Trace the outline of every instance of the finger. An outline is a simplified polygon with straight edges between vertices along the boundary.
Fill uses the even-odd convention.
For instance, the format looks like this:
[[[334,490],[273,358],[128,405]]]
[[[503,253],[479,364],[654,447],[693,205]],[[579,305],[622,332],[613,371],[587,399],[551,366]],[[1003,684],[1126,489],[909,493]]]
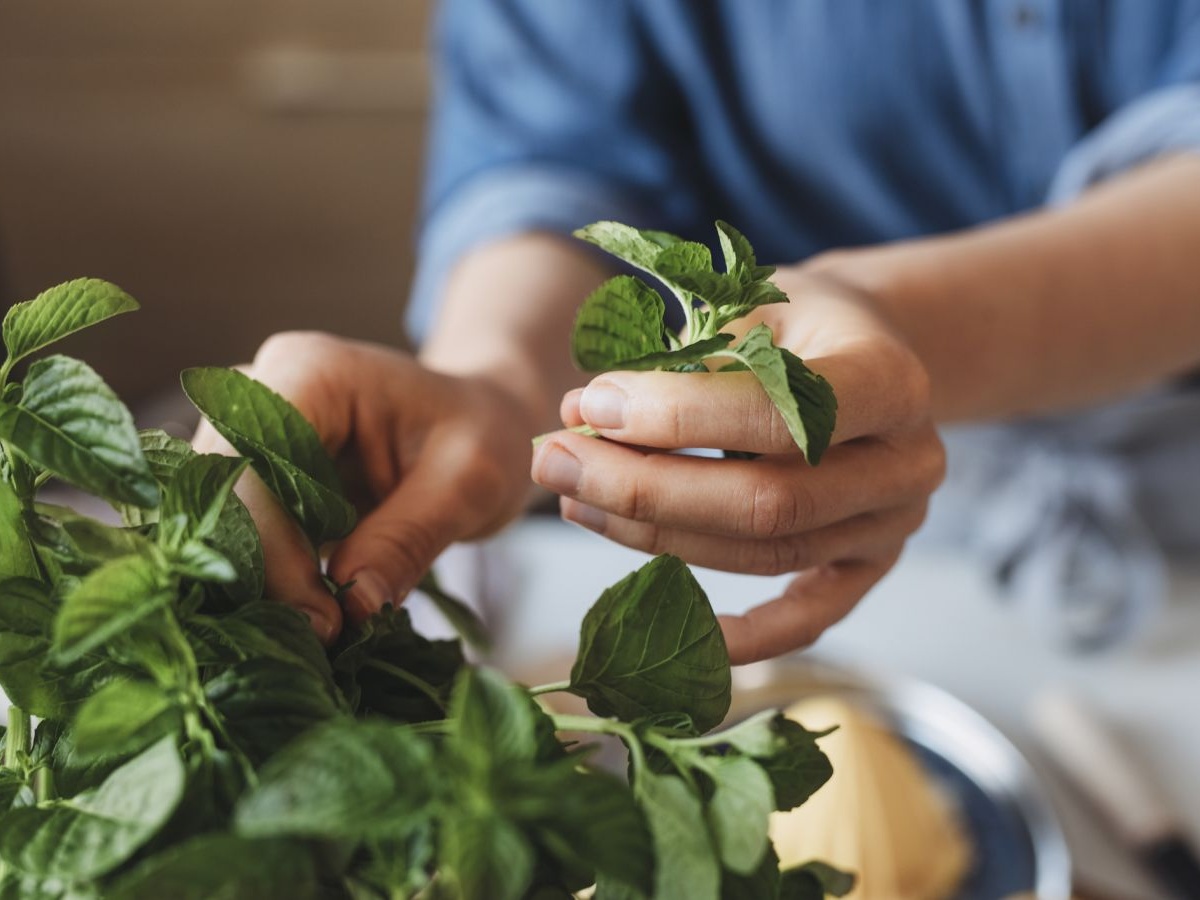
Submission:
[[[586,423],[607,437],[620,442],[663,448],[708,447],[766,454],[795,453],[798,449],[781,416],[753,373],[609,372],[594,379],[577,398],[564,398],[562,412],[573,424]],[[833,441],[837,443],[906,429],[914,421],[924,420],[928,392],[922,370],[901,353],[866,347],[810,361],[812,368],[828,379],[838,400],[838,418]]]
[[[561,431],[546,440],[534,453],[533,480],[553,491],[627,519],[722,535],[758,538],[782,537],[822,527],[872,510],[895,507],[924,498],[941,479],[943,463],[940,444],[934,439],[899,448],[881,441],[863,440],[833,448],[819,467],[808,467],[793,457],[767,457],[755,460],[711,459],[641,451],[615,443]]]
[[[560,405],[560,418],[565,428],[572,428],[584,424],[584,420],[580,411],[580,400],[584,392],[585,388],[575,388],[565,394]]]
[[[369,515],[363,519],[330,557],[330,575],[339,582],[354,581],[344,600],[347,615],[358,622],[386,606],[400,603],[432,565],[439,554],[453,541],[473,536],[493,523],[481,519],[477,510],[494,509],[497,505],[489,499],[502,489],[503,474],[473,454],[456,460],[453,441],[442,441],[437,455],[424,453],[396,489]]]
[[[813,644],[825,630],[845,616],[866,593],[891,567],[898,556],[898,552],[877,560],[839,563],[806,571],[790,582],[781,596],[756,607],[741,615],[719,616],[732,664],[740,665],[771,658]]]
[[[253,471],[249,469],[238,482],[237,491],[252,516],[260,535],[263,552],[267,597],[291,606],[307,615],[318,637],[327,644],[333,641],[341,630],[342,614],[340,607],[323,582],[318,561],[314,556],[310,542],[287,512]]]
[[[871,558],[883,555],[916,530],[924,519],[924,504],[916,504],[862,515],[800,535],[766,540],[723,537],[691,530],[665,527],[618,517],[568,498],[559,501],[563,518],[596,532],[622,545],[654,555],[672,554],[691,564],[743,574],[778,575],[808,569],[841,560]]]

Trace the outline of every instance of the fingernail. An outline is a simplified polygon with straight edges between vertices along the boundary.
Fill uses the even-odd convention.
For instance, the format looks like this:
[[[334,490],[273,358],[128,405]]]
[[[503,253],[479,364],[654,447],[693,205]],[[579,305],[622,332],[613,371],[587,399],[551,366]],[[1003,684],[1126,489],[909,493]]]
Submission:
[[[563,512],[563,518],[588,529],[602,534],[606,524],[607,515],[601,510],[590,505],[576,502],[569,504]]]
[[[550,443],[541,450],[536,470],[535,480],[552,491],[562,494],[572,494],[577,491],[581,475],[582,468],[578,459],[557,443]]]
[[[323,644],[331,643],[336,634],[336,628],[334,622],[321,610],[309,607],[298,607],[299,611],[307,617],[314,632]]]
[[[601,382],[587,386],[580,401],[580,411],[587,423],[597,428],[622,428],[625,422],[626,394],[622,389],[609,382]]]
[[[361,609],[370,613],[379,612],[384,606],[392,605],[394,601],[392,592],[388,584],[381,575],[370,569],[360,569],[352,577],[353,585],[347,593],[350,600]]]

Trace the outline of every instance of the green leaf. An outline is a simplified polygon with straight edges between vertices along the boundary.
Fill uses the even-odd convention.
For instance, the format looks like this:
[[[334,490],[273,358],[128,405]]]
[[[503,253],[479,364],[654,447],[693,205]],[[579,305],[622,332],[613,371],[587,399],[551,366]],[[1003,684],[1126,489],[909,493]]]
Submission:
[[[722,864],[736,874],[749,875],[758,868],[769,845],[768,830],[769,817],[775,806],[771,781],[764,770],[753,760],[745,757],[731,756],[712,760],[704,769],[715,785],[706,813]]]
[[[451,733],[454,742],[467,759],[483,768],[490,768],[513,762],[534,760],[539,752],[535,728],[537,709],[523,689],[511,683],[492,668],[464,669],[454,689],[449,716]]]
[[[149,552],[150,542],[136,530],[115,527],[78,514],[65,507],[39,503],[25,515],[25,525],[43,565],[51,572],[56,585],[63,575],[83,577],[107,562],[122,556],[141,555]]]
[[[137,752],[166,735],[175,733],[181,721],[179,710],[168,694],[151,682],[122,679],[111,681],[99,689],[81,706],[75,719],[73,737],[80,761],[84,762],[112,755],[124,755]]]
[[[150,557],[130,556],[109,561],[92,572],[66,597],[55,623],[53,642],[54,656],[58,664],[68,664],[95,650],[148,615],[170,604],[176,597],[176,585],[164,576]]]
[[[284,398],[260,383],[234,370],[217,368],[187,369],[182,376],[183,387],[189,398],[214,427],[240,453],[249,458],[256,472],[294,517],[314,544],[344,537],[355,525],[355,510],[343,495],[335,468],[312,425]]]
[[[749,874],[742,875],[726,870],[722,872],[720,900],[778,900],[781,880],[778,857],[773,847],[768,843],[766,852],[756,869]]]
[[[14,305],[5,316],[3,323],[3,339],[9,355],[8,365],[68,335],[117,315],[138,309],[138,303],[116,286],[96,278],[83,278],[66,282],[43,292],[32,300]]]
[[[571,673],[571,691],[586,699],[591,710],[598,716],[615,716],[627,721],[661,713],[685,713],[702,733],[720,724],[729,708],[731,693],[730,664],[722,632],[702,588],[679,558],[662,555],[606,590],[587,614],[582,625],[579,654]]]
[[[198,666],[227,668],[246,660],[260,658],[272,658],[286,664],[303,668],[320,681],[329,697],[339,705],[344,703],[341,693],[337,688],[325,649],[315,635],[306,616],[282,602],[260,600],[248,603],[230,613],[217,617],[196,614],[183,623]]]
[[[760,325],[752,329],[738,346],[724,353],[752,371],[779,412],[798,447],[811,464],[817,464],[830,442],[836,421],[836,400],[827,381],[809,370],[799,358],[785,349],[774,346],[772,333],[768,326]]]
[[[533,872],[534,856],[529,842],[519,829],[498,815],[483,811],[456,809],[446,815],[441,824],[439,855],[439,878],[443,878],[459,891],[449,896],[495,900],[521,900],[529,886]]]
[[[634,359],[626,360],[619,364],[619,369],[634,371],[665,370],[672,371],[695,371],[703,360],[727,348],[734,338],[729,334],[719,334],[713,337],[692,343],[675,350],[665,350]]]
[[[460,636],[470,645],[479,651],[488,651],[491,646],[491,640],[486,627],[473,610],[461,600],[447,593],[441,586],[432,570],[425,574],[417,585],[417,590],[425,595]]]
[[[432,641],[414,632],[407,609],[387,607],[362,623],[347,625],[331,654],[334,677],[349,703],[359,716],[379,715],[405,722],[417,722],[444,718],[444,706],[433,702],[421,691],[387,670],[394,669],[410,674],[435,688],[441,697],[448,698],[455,679],[465,664],[460,644],[455,641]],[[384,663],[382,668],[373,663]]]
[[[282,750],[262,769],[259,784],[240,799],[235,816],[235,828],[241,836],[258,837],[291,835],[332,840],[394,839],[404,837],[430,817],[434,795],[434,768],[432,752],[425,742],[401,726],[380,723],[337,720],[310,731]]]
[[[253,520],[245,506],[235,493],[229,492],[220,508],[215,525],[205,542],[231,565],[236,575],[232,582],[212,585],[209,589],[234,606],[261,599],[264,591],[264,568],[261,541]],[[187,443],[164,432],[152,429],[139,432],[142,449],[155,479],[169,495],[177,474],[188,462],[200,456]],[[148,511],[124,505],[119,509],[126,524],[140,526],[160,521],[158,510]],[[234,466],[242,464],[235,458],[226,458],[232,461],[221,465]],[[193,474],[202,474],[206,469],[194,470]]]
[[[29,713],[44,718],[62,718],[101,684],[112,667],[104,660],[63,668],[46,666],[50,650],[50,640],[56,608],[44,584],[30,579],[12,579],[0,583],[0,686],[10,701]]]
[[[664,304],[661,296],[641,281],[630,276],[619,276],[605,282],[586,299],[575,320],[571,342],[573,360],[585,372],[597,372],[626,367],[626,362],[664,351]]]
[[[707,829],[701,826],[704,816],[701,801],[680,777],[670,775],[660,776],[647,773],[639,776],[636,787],[638,798],[645,813],[652,833],[656,860],[655,889],[652,896],[657,900],[717,900],[721,876],[715,849],[711,843]]]
[[[37,578],[40,573],[23,519],[23,507],[18,497],[6,482],[0,480],[0,580],[20,577]]]
[[[248,464],[248,460],[216,454],[196,454],[182,463],[175,472],[164,494],[160,515],[160,536],[169,544],[208,539],[218,527],[221,515],[232,493],[234,485]]]
[[[759,757],[759,761],[769,776],[773,786],[777,811],[788,810],[800,805],[829,780],[833,773],[832,764],[816,743],[817,739],[830,732],[813,733],[808,731],[796,722],[780,717],[776,725],[784,742],[771,755]]]
[[[205,695],[238,748],[254,765],[259,765],[304,732],[320,723],[339,715],[341,711],[325,690],[319,678],[308,669],[288,664],[273,658],[247,659],[205,684]]]
[[[112,773],[98,789],[67,799],[15,810],[0,818],[0,858],[18,870],[34,875],[76,879],[96,878],[118,867],[159,832],[168,821],[184,795],[184,767],[172,738],[165,738]]]
[[[726,272],[745,280],[754,279],[757,266],[755,254],[749,242],[740,232],[727,222],[718,220],[716,224]]]
[[[847,895],[854,889],[856,882],[856,875],[840,870],[826,863],[814,860],[783,873],[785,881],[796,878],[799,873],[805,874],[816,880],[820,886],[823,896],[842,897]]]
[[[180,576],[198,581],[219,584],[231,584],[237,580],[238,573],[233,564],[220,553],[198,540],[189,540],[167,555],[172,572]]]
[[[579,868],[590,873],[596,873],[647,894],[653,889],[654,859],[651,836],[644,816],[627,784],[607,774],[581,770],[576,760],[567,758],[549,767],[530,768],[525,788],[517,787],[524,799],[541,795],[547,799],[545,807],[532,817],[539,846],[569,868]]]
[[[682,239],[668,233],[659,231],[641,230],[614,221],[601,221],[575,231],[574,236],[597,246],[614,256],[652,275],[656,274],[655,265],[660,253],[665,249],[679,243]]]
[[[211,900],[313,900],[320,895],[314,855],[311,848],[300,842],[284,840],[253,840],[213,832],[164,849],[140,864],[104,894],[108,900]]]
[[[131,414],[101,378],[87,364],[62,356],[53,356],[33,363],[26,378],[20,406],[0,402],[0,439],[6,440],[43,468],[75,486],[108,500],[153,508],[159,501],[159,491],[141,450]]]

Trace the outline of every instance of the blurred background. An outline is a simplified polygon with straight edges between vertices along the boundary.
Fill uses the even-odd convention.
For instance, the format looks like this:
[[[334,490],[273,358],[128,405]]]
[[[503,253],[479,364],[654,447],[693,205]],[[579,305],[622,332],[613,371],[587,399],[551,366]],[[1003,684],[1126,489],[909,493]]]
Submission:
[[[86,275],[113,280],[142,302],[143,310],[79,337],[63,349],[86,358],[149,423],[160,400],[171,397],[181,367],[247,361],[267,334],[286,328],[317,328],[393,343],[401,341],[401,310],[411,273],[428,89],[425,40],[432,0],[358,0],[351,4],[312,0],[170,0],[43,1],[0,0],[0,307],[5,308],[63,280]]]

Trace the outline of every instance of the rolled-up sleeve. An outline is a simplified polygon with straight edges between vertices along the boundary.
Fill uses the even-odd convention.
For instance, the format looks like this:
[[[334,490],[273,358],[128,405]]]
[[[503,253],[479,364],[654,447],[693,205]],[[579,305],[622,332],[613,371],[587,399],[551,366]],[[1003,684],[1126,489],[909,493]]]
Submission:
[[[487,241],[520,232],[538,230],[566,233],[591,221],[608,217],[667,229],[688,218],[685,179],[677,160],[685,125],[670,84],[640,35],[634,0],[554,0],[446,0],[435,30],[436,82],[417,270],[409,305],[408,328],[418,341],[428,330],[450,269],[465,252]]]
[[[1196,4],[1188,9],[1178,30],[1179,36],[1171,54],[1162,65],[1157,82],[1151,89],[1116,110],[1071,149],[1060,165],[1048,193],[1048,202],[1067,203],[1091,186],[1158,157],[1181,152],[1200,152],[1200,10]]]

